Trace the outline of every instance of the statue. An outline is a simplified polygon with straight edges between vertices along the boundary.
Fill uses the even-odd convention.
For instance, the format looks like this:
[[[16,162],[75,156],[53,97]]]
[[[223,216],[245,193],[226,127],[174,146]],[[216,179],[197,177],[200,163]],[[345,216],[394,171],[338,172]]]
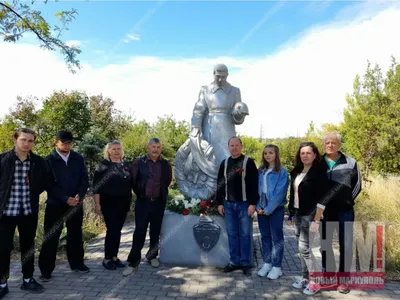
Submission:
[[[249,113],[247,105],[241,101],[240,89],[231,85],[227,81],[228,73],[228,69],[224,64],[219,64],[214,67],[213,73],[214,77],[214,81],[208,85],[202,86],[199,93],[198,99],[194,107],[191,122],[191,129],[190,136],[180,148],[176,154],[174,174],[179,190],[186,196],[197,199],[209,199],[215,191],[217,183],[217,175],[220,164],[226,158],[230,156],[228,148],[228,141],[230,137],[236,135],[235,126],[243,123],[245,118]]]

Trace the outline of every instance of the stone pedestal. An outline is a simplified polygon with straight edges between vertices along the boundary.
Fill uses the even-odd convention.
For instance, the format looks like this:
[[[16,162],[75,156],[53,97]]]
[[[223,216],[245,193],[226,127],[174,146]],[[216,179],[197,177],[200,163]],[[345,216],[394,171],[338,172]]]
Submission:
[[[193,215],[184,215],[173,213],[167,210],[165,213],[162,226],[160,240],[160,254],[159,258],[161,263],[179,266],[210,266],[223,267],[229,264],[230,260],[228,238],[224,218],[220,216],[211,216],[204,218]],[[253,263],[253,242],[251,248],[251,263]],[[219,237],[216,241],[216,236],[219,230]]]

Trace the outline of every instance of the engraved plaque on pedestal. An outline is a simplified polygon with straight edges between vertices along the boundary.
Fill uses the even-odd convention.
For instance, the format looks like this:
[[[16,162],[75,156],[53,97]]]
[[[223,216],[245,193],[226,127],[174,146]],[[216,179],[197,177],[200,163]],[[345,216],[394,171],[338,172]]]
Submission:
[[[208,218],[201,217],[199,223],[193,226],[193,232],[195,239],[199,246],[203,251],[208,252],[213,249],[213,248],[218,242],[220,236],[221,230],[220,226],[214,223],[212,219]]]

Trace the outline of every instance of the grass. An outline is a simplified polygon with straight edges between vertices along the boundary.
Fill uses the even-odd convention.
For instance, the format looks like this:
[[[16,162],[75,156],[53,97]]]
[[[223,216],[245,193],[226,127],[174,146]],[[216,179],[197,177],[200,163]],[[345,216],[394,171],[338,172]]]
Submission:
[[[385,247],[386,271],[395,271],[400,269],[400,248],[398,244],[400,240],[400,178],[388,178],[386,179],[379,176],[370,177],[371,182],[364,186],[364,190],[357,200],[355,209],[356,217],[356,221],[380,221],[385,223]]]

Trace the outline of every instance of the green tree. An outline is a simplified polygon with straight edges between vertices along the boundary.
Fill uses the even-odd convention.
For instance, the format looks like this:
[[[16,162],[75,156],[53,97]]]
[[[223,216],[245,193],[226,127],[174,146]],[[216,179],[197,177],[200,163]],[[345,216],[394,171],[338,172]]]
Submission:
[[[242,136],[240,137],[243,143],[243,154],[244,154],[250,157],[255,160],[256,165],[259,166],[264,145],[257,138],[246,136]]]
[[[67,30],[69,25],[75,18],[77,12],[74,8],[68,11],[61,11],[56,13],[56,17],[60,24],[53,27],[45,20],[39,11],[32,8],[35,0],[29,1],[12,0],[11,2],[0,2],[0,34],[5,42],[17,42],[25,33],[30,32],[36,36],[39,42],[41,47],[52,51],[59,50],[64,57],[67,65],[71,72],[76,72],[76,68],[80,68],[80,64],[76,56],[82,51],[75,46],[68,46],[61,38],[62,33]],[[42,2],[47,2],[47,0]]]
[[[41,153],[48,153],[53,146],[54,138],[57,131],[62,130],[70,130],[78,140],[82,139],[86,133],[88,133],[92,125],[91,122],[91,113],[89,107],[89,98],[83,93],[75,91],[69,92],[57,91],[43,101],[43,107],[39,113],[39,121],[38,121],[40,148]]]
[[[400,106],[399,102],[400,69],[398,65],[393,58],[392,64],[387,73],[386,79],[383,78],[382,71],[378,65],[372,68],[370,63],[362,80],[358,75],[354,82],[354,92],[346,97],[347,107],[344,112],[344,118],[343,129],[345,137],[345,143],[346,151],[360,162],[362,166],[363,175],[367,178],[372,171],[376,171],[382,174],[400,173],[400,158],[398,154],[400,147]]]
[[[305,134],[304,141],[313,142],[318,148],[321,152],[323,150],[322,148],[322,144],[321,140],[322,136],[320,131],[316,128],[314,123],[312,120],[309,125],[309,127]]]
[[[100,95],[90,97],[90,101],[91,121],[93,125],[100,130],[100,134],[109,140],[116,139],[124,135],[129,129],[133,121],[131,116],[127,116],[123,115],[121,111],[115,109],[113,99],[107,98],[100,94]]]
[[[132,161],[140,156],[146,154],[146,145],[151,135],[151,125],[143,120],[133,124],[129,130],[124,135],[121,140],[122,140],[123,145],[126,159]]]
[[[163,156],[173,164],[175,157],[176,153],[181,146],[186,140],[188,138],[190,125],[185,121],[177,121],[171,116],[168,115],[163,117],[159,117],[157,121],[152,125],[151,130],[151,136],[159,138],[161,140],[163,147]]]
[[[10,109],[10,113],[5,116],[1,122],[0,129],[0,151],[3,152],[8,150],[13,147],[13,143],[12,136],[15,130],[19,127],[26,127],[37,131],[38,112],[35,107],[37,99],[33,97],[21,98],[23,97],[17,97],[17,100],[14,106]]]
[[[88,169],[90,182],[92,181],[94,172],[98,164],[102,160],[102,156],[104,148],[107,143],[107,141],[105,137],[101,135],[100,130],[94,127],[92,127],[90,131],[83,136],[82,140],[77,143],[75,150],[79,152],[84,158]]]
[[[14,132],[17,127],[17,126],[14,122],[10,116],[6,116],[0,123],[0,153],[2,153],[9,150],[13,147],[13,141],[12,137]]]
[[[342,132],[342,126],[340,125],[329,123],[326,123],[322,124],[320,129],[318,131],[320,137],[322,138],[323,135],[330,132],[338,132],[338,133]]]
[[[38,111],[36,108],[36,106],[38,99],[34,97],[23,98],[18,95],[16,103],[10,111],[10,116],[15,124],[19,127],[24,127],[32,129],[36,129],[38,121]]]
[[[296,137],[286,137],[288,138],[277,139],[272,143],[275,144],[279,147],[280,151],[281,161],[282,165],[286,168],[288,172],[291,172],[294,166],[294,162],[296,153],[300,144],[304,139]]]

